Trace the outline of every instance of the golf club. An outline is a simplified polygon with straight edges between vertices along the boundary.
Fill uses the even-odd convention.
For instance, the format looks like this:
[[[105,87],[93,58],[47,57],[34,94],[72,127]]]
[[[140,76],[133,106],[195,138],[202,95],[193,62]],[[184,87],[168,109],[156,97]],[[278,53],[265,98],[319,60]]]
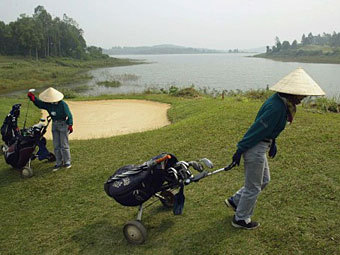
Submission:
[[[210,160],[206,158],[203,158],[199,161],[202,161],[208,168],[212,169],[213,168],[213,164]]]
[[[191,166],[196,170],[199,172],[202,172],[204,169],[202,164],[197,162],[198,161],[191,161],[189,162],[188,162],[190,166]]]
[[[29,105],[31,100],[29,98],[28,100],[27,109],[25,118],[24,122],[23,129],[25,129],[26,122],[28,114]],[[31,92],[31,93],[35,92],[35,89],[29,89],[28,93],[29,92]]]
[[[232,169],[232,168],[236,166],[236,164],[237,163],[233,162],[232,163],[225,167],[211,172],[204,171],[194,176],[189,178],[184,181],[185,185],[187,185],[193,182],[197,182],[202,179],[208,176],[224,171],[228,171]]]

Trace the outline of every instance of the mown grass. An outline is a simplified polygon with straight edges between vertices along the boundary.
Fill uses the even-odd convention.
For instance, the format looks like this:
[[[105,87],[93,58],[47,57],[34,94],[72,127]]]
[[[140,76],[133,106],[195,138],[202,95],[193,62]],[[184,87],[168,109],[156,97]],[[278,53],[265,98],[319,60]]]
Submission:
[[[171,152],[181,160],[193,160],[208,156],[217,167],[222,167],[229,163],[237,142],[252,122],[262,102],[258,100],[240,100],[236,97],[227,97],[223,100],[204,97],[186,98],[152,94],[144,95],[105,97],[101,98],[129,98],[155,100],[172,104],[172,108],[167,112],[172,125],[157,130],[108,138],[70,142],[74,167],[54,173],[51,170],[52,164],[34,161],[33,166],[36,175],[30,179],[21,179],[18,173],[5,164],[4,159],[0,158],[0,254],[7,254],[339,254],[340,229],[339,224],[339,208],[340,160],[339,153],[340,137],[338,131],[340,124],[340,115],[332,113],[314,113],[299,107],[293,124],[288,126],[277,141],[278,151],[276,158],[269,161],[272,181],[259,197],[254,217],[262,225],[255,231],[245,231],[234,229],[230,223],[233,213],[225,207],[223,200],[243,185],[243,165],[228,172],[212,176],[185,188],[186,202],[183,215],[175,216],[158,202],[144,211],[143,221],[148,230],[148,241],[139,247],[127,243],[122,234],[122,225],[136,217],[137,208],[123,207],[107,196],[103,190],[103,184],[116,169],[124,165],[140,163],[163,151]],[[13,103],[21,100],[24,104],[27,99],[0,99],[0,120],[4,118]],[[31,106],[29,114],[31,122],[39,117],[39,111]],[[24,107],[20,118],[24,119]]]
[[[86,74],[87,70],[100,67],[120,66],[136,64],[140,64],[142,62],[125,59],[110,58],[87,60],[78,60],[66,58],[52,58],[42,59],[37,61],[30,58],[0,56],[0,94],[11,91],[25,89],[35,87],[35,88],[52,86],[57,87],[63,85],[73,84],[93,78]]]

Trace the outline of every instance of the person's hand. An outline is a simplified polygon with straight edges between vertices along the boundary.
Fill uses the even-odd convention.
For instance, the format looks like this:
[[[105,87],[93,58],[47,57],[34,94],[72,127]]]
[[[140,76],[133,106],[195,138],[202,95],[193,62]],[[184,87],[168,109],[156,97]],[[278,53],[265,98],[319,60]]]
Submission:
[[[276,143],[274,138],[271,144],[270,149],[268,154],[270,158],[274,158],[275,157],[277,152],[277,148]]]
[[[241,156],[243,153],[244,152],[239,149],[237,149],[237,150],[234,154],[232,158],[232,163],[237,165],[239,166],[240,164]]]
[[[68,130],[70,135],[73,131],[73,129],[72,125],[68,125]]]
[[[28,92],[27,96],[28,96],[31,101],[34,102],[35,100],[35,96],[32,92]]]

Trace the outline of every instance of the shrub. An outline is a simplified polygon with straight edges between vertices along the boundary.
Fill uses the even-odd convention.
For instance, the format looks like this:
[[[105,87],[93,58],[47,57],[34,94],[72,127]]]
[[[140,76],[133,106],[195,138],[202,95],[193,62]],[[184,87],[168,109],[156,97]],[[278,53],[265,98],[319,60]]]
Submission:
[[[271,96],[274,92],[267,89],[258,89],[256,90],[252,89],[245,91],[244,91],[237,89],[238,90],[233,91],[235,90],[226,91],[228,90],[225,91],[226,96],[238,97],[243,97],[245,98],[259,100],[264,101]]]
[[[111,80],[113,81],[105,81],[97,82],[98,85],[101,85],[107,87],[118,87],[122,85],[122,83],[121,82],[116,80]]]
[[[265,100],[271,96],[274,92],[269,90],[261,89],[256,90],[250,89],[252,90],[245,91],[244,96],[248,98],[253,99]]]
[[[169,89],[169,92],[167,92],[171,95],[176,95],[176,94],[179,90],[179,88],[175,86],[171,86]]]
[[[73,91],[70,89],[61,89],[60,92],[64,94],[64,98],[66,99],[70,99],[78,97],[77,96],[77,94]]]
[[[303,105],[304,107],[315,108],[322,111],[327,112],[333,112],[337,113],[340,112],[339,107],[339,105],[336,99],[329,99],[325,97],[320,97],[322,98],[311,98],[304,100]]]
[[[183,97],[199,97],[200,95],[200,94],[196,89],[192,87],[190,87],[186,88],[180,89],[174,93],[173,94],[174,96]]]

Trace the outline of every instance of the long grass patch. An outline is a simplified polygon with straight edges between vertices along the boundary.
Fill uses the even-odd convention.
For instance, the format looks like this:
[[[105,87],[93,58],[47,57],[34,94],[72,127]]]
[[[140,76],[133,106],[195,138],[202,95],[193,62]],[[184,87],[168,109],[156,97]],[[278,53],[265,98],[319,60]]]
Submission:
[[[3,93],[35,87],[35,88],[52,86],[55,87],[83,82],[92,78],[85,72],[91,69],[101,67],[126,66],[126,65],[139,64],[144,62],[125,59],[112,58],[85,60],[77,60],[69,58],[50,58],[39,60],[33,60],[30,58],[0,56],[0,93]]]

